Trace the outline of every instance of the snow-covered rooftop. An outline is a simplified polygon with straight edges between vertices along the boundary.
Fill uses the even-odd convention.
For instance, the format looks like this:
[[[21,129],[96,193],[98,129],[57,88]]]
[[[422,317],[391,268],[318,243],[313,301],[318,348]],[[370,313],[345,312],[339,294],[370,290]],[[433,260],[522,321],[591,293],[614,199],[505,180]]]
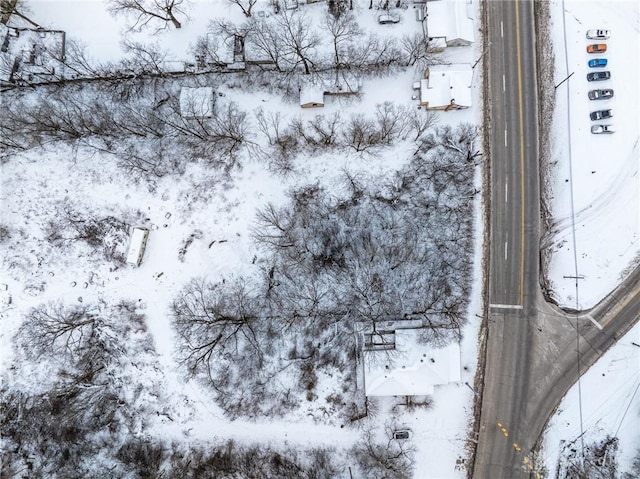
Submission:
[[[429,37],[446,37],[447,43],[458,40],[468,43],[474,42],[474,30],[473,21],[468,8],[471,3],[467,0],[440,0],[427,2],[427,33]]]
[[[181,115],[185,118],[205,118],[213,116],[214,112],[214,93],[212,87],[199,87],[197,88],[183,87],[180,93],[180,107]]]
[[[473,71],[469,64],[457,64],[452,65],[437,65],[429,68],[429,78],[421,80],[421,84],[420,95],[421,103],[429,108],[442,108],[454,104],[460,107],[470,107],[472,104],[472,94],[471,87]]]
[[[303,83],[300,88],[300,106],[305,107],[324,106],[324,89],[322,85],[310,83]]]
[[[448,384],[454,382],[460,381],[460,347],[458,343],[453,343],[443,348],[437,349],[421,343],[417,340],[418,330],[412,329],[405,329],[395,331],[395,350],[389,351],[365,351],[364,355],[365,367],[365,392],[367,396],[423,396],[433,394],[435,386]]]

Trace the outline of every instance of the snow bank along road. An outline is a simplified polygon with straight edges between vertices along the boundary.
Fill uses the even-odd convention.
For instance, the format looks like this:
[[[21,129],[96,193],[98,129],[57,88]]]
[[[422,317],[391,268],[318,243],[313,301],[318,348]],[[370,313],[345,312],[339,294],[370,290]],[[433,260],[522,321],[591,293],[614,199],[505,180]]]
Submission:
[[[534,24],[535,6],[532,1],[486,2],[485,26],[488,30],[489,51],[488,72],[490,109],[486,121],[490,126],[491,192],[488,337],[480,427],[474,466],[474,478],[511,478],[539,476],[532,452],[553,409],[581,374],[637,321],[640,308],[640,268],[618,290],[587,314],[568,314],[544,302],[539,283],[540,201],[536,56],[537,47]],[[580,351],[580,366],[578,371],[577,343]]]

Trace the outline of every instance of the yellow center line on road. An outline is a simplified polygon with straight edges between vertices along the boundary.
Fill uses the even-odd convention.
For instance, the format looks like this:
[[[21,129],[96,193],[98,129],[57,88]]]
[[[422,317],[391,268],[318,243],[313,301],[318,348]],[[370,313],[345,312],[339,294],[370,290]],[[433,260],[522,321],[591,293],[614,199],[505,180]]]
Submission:
[[[521,52],[520,29],[519,12],[518,1],[515,2],[516,18],[516,49],[517,61],[518,83],[519,119],[520,149],[521,185],[521,249],[520,280],[520,289],[519,293],[520,299],[520,305],[524,304],[524,250],[525,201],[524,161],[524,144],[523,121],[522,78],[521,57],[520,52]]]
[[[602,329],[608,325],[622,310],[626,308],[629,303],[635,299],[638,294],[640,294],[640,290],[636,290],[633,294],[631,294],[613,311],[611,311],[601,319],[608,318],[603,322],[597,322],[601,328],[598,329]]]

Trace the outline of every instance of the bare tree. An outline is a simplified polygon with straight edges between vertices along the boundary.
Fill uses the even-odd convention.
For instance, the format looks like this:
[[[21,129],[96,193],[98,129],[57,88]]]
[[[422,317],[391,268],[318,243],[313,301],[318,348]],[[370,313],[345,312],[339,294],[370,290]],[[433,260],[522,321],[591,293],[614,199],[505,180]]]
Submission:
[[[281,32],[274,23],[264,19],[258,19],[252,18],[249,22],[249,27],[246,38],[249,45],[254,51],[254,55],[261,60],[266,60],[272,63],[278,72],[282,70],[284,44]],[[260,55],[265,55],[261,59]]]
[[[150,73],[155,74],[163,72],[163,62],[167,61],[169,53],[162,49],[158,43],[151,43],[145,44],[140,42],[132,41],[125,39],[121,43],[123,49],[129,56],[122,61],[122,65],[125,69],[139,73]]]
[[[182,7],[184,0],[108,0],[108,4],[107,8],[112,15],[118,15],[122,14],[133,19],[131,30],[139,31],[153,22],[162,22],[164,29],[170,22],[177,29],[181,28],[181,23],[178,19],[177,16],[186,14]]]
[[[305,74],[311,74],[311,69],[315,63],[314,57],[317,46],[321,44],[321,39],[317,32],[312,28],[311,23],[304,13],[299,13],[296,11],[285,10],[282,14],[276,17],[275,23],[279,30],[282,44],[282,51],[284,59],[290,64],[292,70],[302,63]]]
[[[380,142],[388,145],[394,142],[398,137],[402,135],[406,124],[406,111],[404,108],[394,104],[391,102],[387,101],[376,105],[375,115]]]
[[[11,1],[13,0],[0,0],[0,18],[5,25],[12,15],[18,16],[32,25],[36,28],[41,28],[40,25],[30,18],[25,15],[29,13],[29,9],[25,5],[26,2],[19,0]]]
[[[101,320],[97,315],[88,312],[86,308],[66,308],[59,304],[57,305],[42,305],[30,311],[25,322],[18,335],[28,352],[38,357],[43,354],[59,353],[75,355],[81,350],[85,349],[95,334]]]
[[[251,11],[253,7],[257,2],[257,0],[228,0],[230,3],[238,5],[242,11],[243,14],[247,17],[251,17]]]
[[[416,134],[413,137],[413,141],[417,141],[422,137],[424,133],[437,124],[438,118],[436,114],[433,110],[420,110],[412,109],[406,116],[408,130]]]
[[[400,45],[404,54],[406,63],[407,65],[411,66],[415,65],[418,61],[423,61],[430,57],[429,56],[427,45],[428,41],[423,32],[414,32],[416,33],[403,35],[400,41]]]
[[[342,60],[346,45],[352,45],[356,39],[363,34],[353,14],[347,13],[338,16],[327,14],[325,17],[324,27],[331,36],[333,47],[334,58],[333,60],[335,68],[345,67],[346,65]]]
[[[399,58],[402,58],[402,53],[395,38],[391,37],[387,37],[381,38],[373,32],[356,42],[347,44],[344,50],[342,63],[349,66],[354,69],[385,68],[397,62]]]
[[[390,477],[398,479],[409,479],[412,475],[414,460],[415,449],[407,440],[394,440],[392,434],[389,438],[387,443],[379,443],[375,441],[373,432],[369,429],[363,431],[361,440],[352,448],[352,452],[363,475],[369,478],[378,479],[384,479]]]
[[[380,143],[380,136],[375,124],[371,119],[367,118],[362,114],[353,114],[347,122],[343,134],[344,140],[346,144],[357,152],[361,152],[365,151],[371,147]]]
[[[212,379],[214,375],[216,354],[228,354],[235,358],[250,351],[261,357],[261,347],[257,331],[259,319],[259,310],[256,300],[250,292],[248,285],[241,280],[230,284],[224,283],[212,284],[202,280],[192,280],[173,303],[174,325],[178,334],[182,341],[184,354],[183,360],[191,375],[204,370]]]

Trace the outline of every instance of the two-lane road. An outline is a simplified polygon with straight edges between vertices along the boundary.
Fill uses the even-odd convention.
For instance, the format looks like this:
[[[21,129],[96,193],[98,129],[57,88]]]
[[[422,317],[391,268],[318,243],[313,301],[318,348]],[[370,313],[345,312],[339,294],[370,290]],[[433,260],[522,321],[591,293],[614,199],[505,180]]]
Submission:
[[[486,2],[489,39],[489,120],[491,131],[491,213],[489,279],[489,330],[481,420],[474,472],[475,478],[510,479],[529,476],[523,465],[522,449],[532,449],[537,438],[528,434],[525,420],[527,400],[530,391],[532,344],[535,331],[528,317],[535,314],[539,288],[539,177],[535,50],[535,34],[532,2]]]
[[[490,41],[489,54],[491,66],[488,77],[490,83],[491,169],[492,196],[491,203],[490,302],[497,309],[520,309],[535,301],[538,288],[538,249],[537,238],[533,245],[530,239],[538,237],[539,197],[537,110],[536,87],[530,80],[535,78],[535,40],[532,2],[487,2]]]

